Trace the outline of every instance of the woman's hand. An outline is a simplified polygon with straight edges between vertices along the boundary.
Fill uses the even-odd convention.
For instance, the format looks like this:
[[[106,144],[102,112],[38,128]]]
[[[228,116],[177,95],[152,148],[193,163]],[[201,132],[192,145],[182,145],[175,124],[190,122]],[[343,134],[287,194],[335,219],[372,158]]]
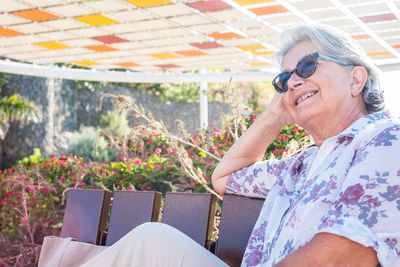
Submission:
[[[290,125],[294,123],[293,119],[292,118],[286,108],[284,103],[285,99],[286,93],[281,94],[279,93],[275,93],[275,95],[266,109],[260,117],[267,117],[264,119],[269,119],[273,121],[277,121],[275,122],[282,127],[285,125]]]

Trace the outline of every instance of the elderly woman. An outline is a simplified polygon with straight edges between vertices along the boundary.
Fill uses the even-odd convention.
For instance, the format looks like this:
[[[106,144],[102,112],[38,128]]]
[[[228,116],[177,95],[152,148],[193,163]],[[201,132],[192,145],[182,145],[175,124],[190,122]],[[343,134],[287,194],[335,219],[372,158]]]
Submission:
[[[277,93],[267,108],[226,154],[214,171],[212,181],[215,188],[221,195],[225,192],[250,196],[267,197],[248,243],[241,266],[378,266],[400,266],[400,166],[388,159],[400,159],[400,125],[394,122],[387,112],[382,112],[383,104],[382,94],[379,90],[377,72],[355,42],[341,33],[327,27],[307,25],[283,32],[282,49],[277,53],[283,72],[272,81]],[[223,262],[182,233],[164,224],[148,223],[135,229],[115,244],[88,262],[85,266],[226,266]],[[305,128],[312,136],[316,145],[288,159],[261,161],[266,150],[283,125],[296,123]]]
[[[227,153],[214,171],[212,179],[215,189],[222,194],[226,192],[251,196],[266,196],[266,200],[248,243],[242,266],[378,266],[400,266],[400,165],[389,160],[400,158],[400,125],[392,120],[387,112],[382,112],[384,98],[379,90],[377,72],[356,43],[341,33],[323,26],[300,26],[282,33],[282,48],[277,54],[283,72],[272,81],[277,93],[268,107]],[[261,161],[265,152],[283,125],[295,123],[305,128],[313,138],[316,145],[288,159]]]

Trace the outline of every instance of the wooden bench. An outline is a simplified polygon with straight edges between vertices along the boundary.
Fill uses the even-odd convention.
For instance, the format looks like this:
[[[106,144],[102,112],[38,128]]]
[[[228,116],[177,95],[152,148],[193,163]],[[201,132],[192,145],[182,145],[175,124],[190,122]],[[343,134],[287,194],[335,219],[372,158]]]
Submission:
[[[100,245],[111,245],[131,230],[142,223],[160,221],[177,228],[214,253],[230,266],[240,266],[246,245],[263,203],[264,199],[249,198],[233,195],[225,195],[223,200],[218,237],[217,241],[211,239],[214,226],[214,219],[216,207],[216,197],[210,194],[166,192],[161,218],[160,210],[162,199],[161,193],[155,192],[125,191],[115,191],[113,195],[107,190],[93,190],[71,189],[68,194],[61,235],[63,237],[73,237],[80,241]]]

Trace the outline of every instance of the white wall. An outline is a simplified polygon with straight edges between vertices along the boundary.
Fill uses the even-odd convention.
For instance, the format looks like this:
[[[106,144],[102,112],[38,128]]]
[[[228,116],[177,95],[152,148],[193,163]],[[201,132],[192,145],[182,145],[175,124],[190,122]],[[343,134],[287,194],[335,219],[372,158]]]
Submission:
[[[381,75],[381,88],[383,88],[385,92],[385,94],[386,108],[390,110],[392,115],[395,116],[400,117],[400,71],[398,70],[396,71],[392,71],[382,72]]]

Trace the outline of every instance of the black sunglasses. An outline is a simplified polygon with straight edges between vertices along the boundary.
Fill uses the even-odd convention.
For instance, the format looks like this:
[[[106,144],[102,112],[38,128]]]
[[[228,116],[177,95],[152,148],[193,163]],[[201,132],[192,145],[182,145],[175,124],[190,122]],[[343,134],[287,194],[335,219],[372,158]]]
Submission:
[[[295,69],[289,72],[283,72],[276,76],[272,82],[275,89],[278,93],[283,93],[288,91],[287,83],[293,73],[296,73],[299,77],[303,78],[307,78],[311,76],[315,71],[317,67],[318,57],[334,62],[341,65],[347,65],[337,60],[319,53],[315,53],[306,56],[299,61]]]

